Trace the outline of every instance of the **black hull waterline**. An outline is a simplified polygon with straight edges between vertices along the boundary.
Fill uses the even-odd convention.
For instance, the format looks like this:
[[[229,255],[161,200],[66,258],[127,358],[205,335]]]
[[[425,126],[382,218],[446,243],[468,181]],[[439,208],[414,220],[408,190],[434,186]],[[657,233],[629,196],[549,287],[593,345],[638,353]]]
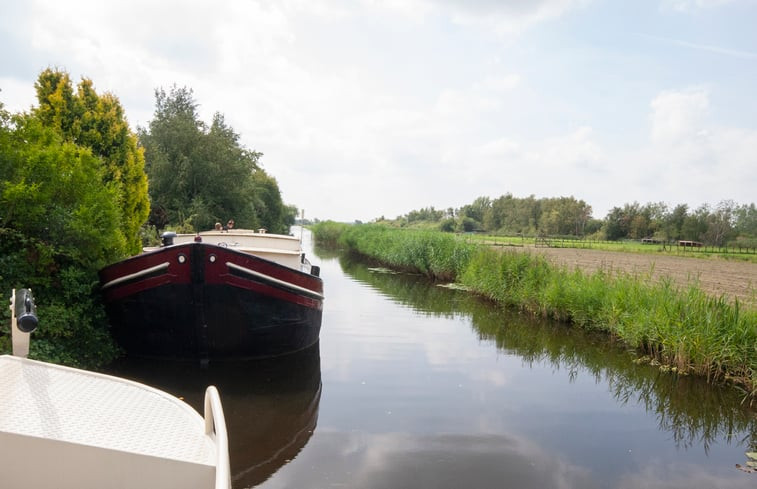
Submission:
[[[101,272],[106,308],[113,336],[127,353],[139,356],[205,360],[258,358],[286,354],[309,347],[318,341],[322,317],[322,283],[320,278],[247,254],[208,244],[195,243],[164,248],[105,268]]]

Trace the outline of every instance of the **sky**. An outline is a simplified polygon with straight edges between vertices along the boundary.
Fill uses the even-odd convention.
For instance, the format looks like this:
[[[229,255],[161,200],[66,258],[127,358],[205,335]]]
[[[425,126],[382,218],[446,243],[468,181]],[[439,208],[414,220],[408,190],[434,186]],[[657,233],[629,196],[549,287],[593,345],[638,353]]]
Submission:
[[[285,202],[304,210],[306,218],[352,222],[396,217],[420,208],[456,209],[481,197],[575,197],[592,206],[594,218],[604,218],[612,208],[635,202],[716,206],[723,199],[746,205],[757,200],[757,0],[376,0],[176,1],[0,0],[0,101],[12,112],[26,111],[36,104],[34,81],[48,67],[66,70],[76,85],[82,78],[91,78],[98,93],[112,92],[121,101],[132,129],[148,126],[155,109],[155,89],[192,88],[201,119],[210,124],[214,112],[222,113],[245,147],[264,153],[260,163],[278,182]]]

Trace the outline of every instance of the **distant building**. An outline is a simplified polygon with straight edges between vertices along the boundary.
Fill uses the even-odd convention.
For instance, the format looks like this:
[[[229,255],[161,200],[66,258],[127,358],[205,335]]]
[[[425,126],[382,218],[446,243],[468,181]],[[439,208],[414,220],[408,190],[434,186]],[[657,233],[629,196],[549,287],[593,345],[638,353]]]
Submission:
[[[694,241],[693,241],[682,240],[678,241],[678,246],[687,247],[701,247],[704,245],[700,242]]]

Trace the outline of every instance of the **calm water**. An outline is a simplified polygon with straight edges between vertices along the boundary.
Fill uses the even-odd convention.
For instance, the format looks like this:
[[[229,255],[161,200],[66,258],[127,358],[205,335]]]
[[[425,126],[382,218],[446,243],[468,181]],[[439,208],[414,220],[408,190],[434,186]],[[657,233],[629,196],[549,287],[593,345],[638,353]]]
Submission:
[[[430,285],[420,277],[388,273],[337,255],[316,251],[325,285],[326,295],[320,345],[307,351],[274,360],[214,365],[204,371],[193,365],[125,360],[113,369],[183,397],[199,408],[205,384],[214,383],[219,387],[228,423],[234,487],[287,488],[707,488],[757,488],[757,476],[735,469],[747,461],[745,452],[757,449],[757,416],[740,405],[740,397],[730,390],[713,388],[693,379],[675,377],[633,362],[633,355],[603,339],[564,326],[532,321],[496,308],[461,291]]]

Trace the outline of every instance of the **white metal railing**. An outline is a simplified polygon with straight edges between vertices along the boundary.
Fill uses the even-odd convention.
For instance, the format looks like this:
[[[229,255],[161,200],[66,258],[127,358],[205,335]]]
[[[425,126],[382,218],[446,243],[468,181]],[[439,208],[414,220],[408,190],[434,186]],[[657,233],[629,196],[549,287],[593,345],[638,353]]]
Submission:
[[[169,267],[169,262],[164,262],[164,263],[130,274],[126,275],[110,281],[103,285],[101,289],[105,289],[123,282],[127,281],[147,275],[151,274]]]
[[[261,278],[286,288],[311,295],[319,299],[323,300],[324,296],[316,291],[287,282],[253,270],[235,264],[230,262],[226,262],[227,267],[250,275],[254,277]]]
[[[216,474],[215,489],[231,489],[231,479],[228,446],[228,439],[224,414],[220,399],[220,396],[216,387],[211,385],[207,387],[205,394],[204,403],[205,434],[213,439],[216,446]]]

